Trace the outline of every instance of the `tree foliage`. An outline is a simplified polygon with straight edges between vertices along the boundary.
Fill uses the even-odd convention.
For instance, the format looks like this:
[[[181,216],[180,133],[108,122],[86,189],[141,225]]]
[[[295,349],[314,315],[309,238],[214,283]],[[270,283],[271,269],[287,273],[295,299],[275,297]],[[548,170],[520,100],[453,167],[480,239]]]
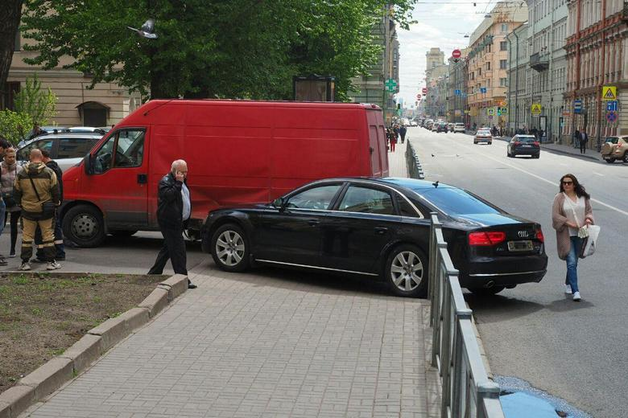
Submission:
[[[146,93],[149,88],[153,97],[218,97],[264,99],[289,99],[292,94],[292,76],[312,73],[336,76],[338,93],[343,97],[349,89],[351,78],[364,71],[377,58],[378,48],[373,42],[371,29],[389,9],[385,5],[394,4],[393,13],[402,26],[407,26],[411,9],[416,0],[342,0],[140,0],[133,2],[118,0],[81,1],[73,0],[26,0],[27,12],[24,18],[26,35],[37,43],[24,48],[38,51],[39,55],[28,62],[50,68],[58,66],[62,56],[70,56],[75,60],[67,66],[93,75],[93,82],[115,82],[129,89]],[[154,40],[140,38],[125,27],[141,25],[149,17],[155,18],[158,38]]]
[[[27,136],[33,126],[33,121],[29,114],[16,112],[6,109],[8,110],[0,111],[0,137],[3,137],[11,143],[15,145]]]
[[[57,98],[50,88],[42,90],[41,82],[38,80],[37,73],[31,78],[27,78],[25,85],[16,96],[15,101],[15,108],[17,112],[29,115],[33,122],[41,126],[47,123],[50,119],[54,117],[56,113],[56,106]]]
[[[0,93],[3,89],[7,79],[15,48],[16,35],[22,14],[22,7],[24,0],[3,0],[0,4]]]

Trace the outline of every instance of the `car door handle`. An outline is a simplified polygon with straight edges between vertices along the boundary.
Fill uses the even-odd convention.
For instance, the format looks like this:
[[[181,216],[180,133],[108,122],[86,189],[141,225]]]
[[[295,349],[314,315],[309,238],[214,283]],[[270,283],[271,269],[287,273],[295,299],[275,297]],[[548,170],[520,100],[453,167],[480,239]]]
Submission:
[[[147,174],[138,174],[137,177],[137,183],[140,184],[146,184],[147,182]]]
[[[384,235],[388,230],[388,228],[384,227],[376,227],[375,230],[377,234]]]
[[[313,226],[311,227],[318,226],[320,222],[320,221],[315,219],[312,219],[307,221],[308,225]]]

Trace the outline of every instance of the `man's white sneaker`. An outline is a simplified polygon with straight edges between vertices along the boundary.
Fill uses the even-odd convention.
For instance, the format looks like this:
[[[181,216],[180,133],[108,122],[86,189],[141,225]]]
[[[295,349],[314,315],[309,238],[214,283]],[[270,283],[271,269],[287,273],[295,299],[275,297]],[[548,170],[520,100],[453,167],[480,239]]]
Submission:
[[[582,300],[581,299],[580,292],[578,291],[573,293],[573,300],[578,302]]]
[[[61,268],[61,265],[55,261],[50,261],[52,262],[48,262],[47,269],[48,270],[53,270]]]
[[[568,284],[565,285],[565,289],[564,293],[568,295],[572,294],[572,290],[570,285]]]
[[[22,271],[27,271],[31,270],[31,267],[29,263],[27,262],[23,262],[20,267],[19,270]]]

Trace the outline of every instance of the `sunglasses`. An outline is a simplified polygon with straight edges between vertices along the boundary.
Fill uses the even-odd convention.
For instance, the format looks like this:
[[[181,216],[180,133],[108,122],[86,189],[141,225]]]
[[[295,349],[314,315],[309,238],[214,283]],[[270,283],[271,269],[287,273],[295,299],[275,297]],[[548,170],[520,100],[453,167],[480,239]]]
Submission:
[[[574,183],[571,181],[563,181],[562,184],[565,185],[571,185]]]

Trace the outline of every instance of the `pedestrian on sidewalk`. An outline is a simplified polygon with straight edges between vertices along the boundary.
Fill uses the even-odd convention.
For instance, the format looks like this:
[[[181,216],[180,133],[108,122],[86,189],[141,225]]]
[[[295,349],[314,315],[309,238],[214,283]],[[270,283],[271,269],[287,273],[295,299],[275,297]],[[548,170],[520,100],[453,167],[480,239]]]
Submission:
[[[190,192],[187,186],[188,167],[186,162],[180,159],[173,162],[171,166],[171,171],[160,180],[158,187],[158,199],[157,220],[164,239],[163,245],[155,261],[148,274],[161,274],[169,258],[175,274],[188,275],[186,249],[183,233],[191,214],[191,201]],[[188,280],[188,288],[193,289],[197,287]]]
[[[58,211],[56,210],[54,220],[54,232],[55,260],[65,260],[66,256],[61,223],[59,217]],[[62,171],[56,162],[50,158],[50,154],[48,150],[41,150],[43,156],[42,160],[47,167],[54,171],[57,177],[59,188],[59,204],[63,203],[63,188]],[[35,235],[35,243],[37,248],[36,257],[32,262],[37,262],[44,263],[45,259],[41,245],[42,245],[42,237],[40,228],[37,228]]]
[[[0,164],[0,189],[2,194],[2,198],[6,207],[6,214],[3,225],[5,227],[10,213],[10,252],[9,257],[16,257],[16,246],[18,231],[18,222],[20,217],[21,209],[17,204],[14,197],[14,184],[17,177],[18,170],[18,166],[16,162],[16,149],[10,148],[5,151],[4,159]]]
[[[43,163],[43,155],[39,149],[33,149],[30,153],[30,161],[18,172],[14,188],[14,194],[16,202],[22,208],[23,230],[21,254],[22,263],[20,270],[26,271],[32,269],[28,261],[31,259],[36,228],[41,228],[43,238],[42,247],[48,270],[54,270],[62,267],[55,261],[54,232],[54,220],[56,208],[59,204],[59,188],[56,174]]]
[[[578,148],[580,144],[580,137],[581,135],[579,129],[576,129],[575,131],[572,139],[573,145],[574,148]]]
[[[2,233],[4,228],[6,213],[6,205],[4,199],[0,198],[0,236]],[[4,138],[0,135],[0,162],[3,161],[5,153],[11,146],[9,142]],[[0,266],[5,266],[8,264],[4,257],[0,253]]]
[[[397,135],[396,128],[392,128],[394,129],[391,129],[391,134],[389,138],[390,148],[390,152],[395,152],[395,148],[397,141]]]
[[[406,132],[407,134],[407,129],[405,125],[402,125],[399,130],[399,132],[401,140],[401,144],[403,144],[405,140]]]
[[[573,301],[581,301],[581,296],[579,291],[577,271],[578,259],[583,244],[582,231],[587,226],[594,223],[594,219],[589,195],[573,174],[566,174],[560,179],[559,192],[555,197],[552,208],[552,226],[556,230],[558,255],[560,259],[565,260],[567,269],[565,284],[565,294],[573,294]]]
[[[588,134],[583,130],[580,134],[580,152],[581,154],[585,154],[586,152],[587,143],[589,138],[588,139]]]

